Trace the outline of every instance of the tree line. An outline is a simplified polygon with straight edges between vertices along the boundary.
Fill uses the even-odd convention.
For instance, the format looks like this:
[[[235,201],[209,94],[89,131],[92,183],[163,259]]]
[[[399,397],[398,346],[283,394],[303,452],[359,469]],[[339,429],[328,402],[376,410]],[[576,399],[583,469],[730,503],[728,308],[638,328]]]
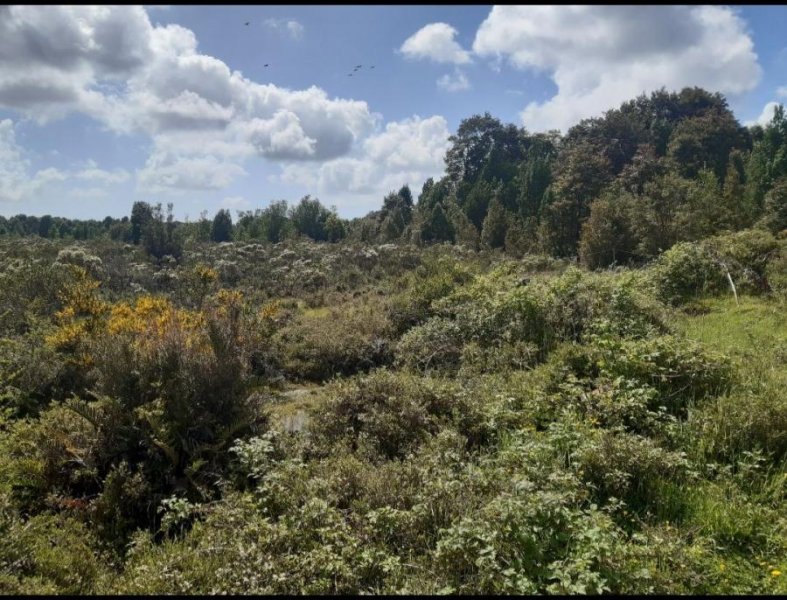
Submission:
[[[465,118],[449,141],[443,178],[426,180],[416,202],[408,184],[384,197],[381,209],[349,221],[308,195],[292,206],[282,199],[263,209],[238,211],[235,223],[227,209],[220,210],[211,221],[204,212],[196,222],[175,222],[171,207],[135,202],[130,218],[80,221],[49,216],[0,218],[0,234],[87,239],[105,237],[145,246],[153,256],[179,255],[185,240],[220,242],[234,240],[278,242],[299,234],[317,241],[334,242],[347,238],[370,243],[459,243],[475,248],[494,247],[516,256],[535,251],[561,257],[576,257],[591,268],[646,261],[680,241],[697,240],[722,231],[742,229],[757,224],[776,231],[787,227],[787,119],[780,105],[768,125],[744,127],[737,121],[722,95],[695,87],[672,93],[662,89],[629,101],[599,117],[582,120],[564,135],[555,131],[534,134],[487,114]]]

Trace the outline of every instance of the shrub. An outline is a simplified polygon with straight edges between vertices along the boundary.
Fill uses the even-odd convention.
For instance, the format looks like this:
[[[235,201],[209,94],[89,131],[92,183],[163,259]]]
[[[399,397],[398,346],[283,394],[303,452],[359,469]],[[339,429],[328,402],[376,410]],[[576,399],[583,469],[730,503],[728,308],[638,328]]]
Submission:
[[[164,479],[172,478],[193,489],[214,478],[214,471],[224,460],[223,451],[237,434],[256,420],[255,407],[245,404],[246,380],[249,374],[251,346],[244,326],[253,328],[256,316],[246,311],[240,293],[222,291],[210,300],[203,312],[192,312],[175,308],[166,300],[147,297],[139,298],[135,305],[120,304],[113,307],[105,335],[94,345],[97,368],[101,374],[98,387],[103,393],[119,399],[125,411],[132,412],[136,422],[145,432],[154,467]]]
[[[232,494],[220,504],[210,508],[203,522],[197,522],[186,536],[156,545],[146,536],[137,536],[125,572],[112,588],[112,593],[141,594],[212,594],[225,593],[248,594],[356,594],[376,591],[387,570],[396,563],[378,548],[361,545],[339,511],[314,497],[277,523],[261,517],[250,495]]]
[[[65,264],[70,264],[78,266],[86,270],[92,277],[98,277],[103,273],[102,260],[97,256],[86,253],[84,248],[76,246],[65,248],[59,251],[57,256],[56,263]]]
[[[53,594],[84,595],[96,593],[105,579],[109,574],[104,563],[91,547],[92,537],[88,529],[81,523],[71,518],[54,515],[36,515],[24,523],[17,519],[4,518],[1,526],[4,539],[0,552],[0,585],[6,594]]]
[[[437,300],[446,296],[460,285],[469,281],[472,277],[470,271],[458,261],[443,256],[426,262],[402,279],[401,285],[406,291],[395,296],[388,310],[394,333],[400,335],[412,327],[425,321],[434,314],[432,310],[432,303]]]
[[[688,403],[721,394],[729,388],[734,376],[730,360],[725,356],[706,350],[698,343],[669,336],[659,338],[626,341],[610,346],[600,365],[601,372],[613,376],[622,376],[648,384],[657,390],[659,403],[664,405],[672,414],[683,415]]]
[[[441,316],[414,330],[402,338],[398,350],[400,364],[423,369],[434,356],[450,370],[455,368],[466,344],[471,344],[465,356],[469,359],[478,355],[477,347],[490,356],[514,352],[509,359],[515,364],[531,364],[544,359],[560,341],[578,341],[593,333],[619,336],[640,337],[665,331],[664,309],[656,302],[648,298],[630,282],[622,279],[617,280],[584,274],[576,269],[570,269],[556,277],[546,277],[530,280],[517,274],[516,265],[506,264],[435,303],[435,309]]]
[[[599,339],[591,346],[567,346],[553,357],[554,369],[549,391],[558,391],[569,374],[581,380],[602,377],[614,380],[619,377],[653,388],[657,392],[649,398],[648,409],[657,411],[661,407],[672,415],[683,417],[690,403],[724,393],[730,386],[734,377],[731,361],[726,356],[705,350],[699,343],[670,336],[663,336],[651,339],[629,340]]]
[[[338,383],[327,401],[319,407],[309,428],[318,449],[324,454],[331,447],[344,445],[366,457],[391,459],[404,457],[450,422],[456,422],[459,430],[472,443],[481,443],[488,435],[484,422],[478,419],[478,410],[466,395],[458,393],[456,385],[432,379],[396,374],[381,370],[347,383]]]
[[[0,342],[0,406],[11,411],[14,418],[36,414],[53,399],[62,400],[71,393],[67,367],[58,354],[41,340],[43,336],[37,325],[31,336],[16,338],[3,338]]]
[[[0,274],[0,305],[3,311],[0,323],[4,331],[15,334],[26,334],[34,325],[34,315],[44,317],[48,320],[61,305],[59,294],[66,285],[74,282],[75,272],[72,268],[62,264],[46,264],[42,261],[31,260],[16,264],[7,264]]]
[[[410,329],[400,340],[395,348],[396,365],[411,371],[427,373],[431,371],[442,371],[453,372],[458,369],[462,352],[464,338],[458,324],[453,321],[447,319],[436,317],[419,326]]]
[[[443,593],[467,593],[472,594],[601,593],[610,589],[606,581],[614,568],[609,558],[621,536],[607,515],[593,507],[589,510],[577,507],[570,493],[548,490],[528,490],[525,484],[520,490],[502,494],[492,500],[473,518],[465,518],[445,530],[438,541],[434,557],[438,578],[437,584]]]
[[[724,276],[718,264],[703,248],[700,244],[689,242],[681,242],[673,246],[659,257],[652,268],[652,280],[659,298],[673,305],[677,305],[707,292],[715,292],[724,286]]]
[[[529,368],[537,363],[539,350],[535,344],[518,341],[514,342],[504,342],[497,347],[484,347],[476,342],[470,342],[464,346],[461,356],[461,375],[468,378],[483,373],[504,373],[509,371]]]
[[[294,379],[323,381],[340,374],[347,375],[388,364],[391,359],[390,327],[381,302],[370,296],[347,304],[341,308],[331,308],[313,309],[295,317],[294,321],[283,328],[275,339],[281,348],[283,371]]]
[[[721,263],[723,271],[729,271],[738,290],[759,293],[770,290],[766,273],[768,264],[778,255],[778,242],[769,232],[756,229],[749,229],[742,231],[716,236],[703,241],[702,246]]]
[[[612,497],[623,500],[630,509],[639,512],[651,511],[666,514],[667,518],[674,518],[675,504],[667,493],[670,486],[683,486],[688,484],[689,463],[682,454],[665,450],[648,438],[620,431],[598,429],[593,436],[586,437],[581,446],[573,455],[575,466],[584,481],[590,486],[597,501],[602,504]]]

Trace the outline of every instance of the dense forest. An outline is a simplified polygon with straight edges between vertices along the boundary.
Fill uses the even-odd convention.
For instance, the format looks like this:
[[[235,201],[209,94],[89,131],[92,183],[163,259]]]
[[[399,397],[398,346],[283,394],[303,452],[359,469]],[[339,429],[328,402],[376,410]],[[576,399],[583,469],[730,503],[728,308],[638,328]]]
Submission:
[[[742,127],[721,95],[689,88],[643,95],[567,131],[535,134],[486,114],[465,118],[449,141],[443,178],[426,181],[416,199],[408,184],[384,197],[380,210],[348,221],[310,195],[291,205],[281,199],[262,209],[178,222],[172,207],[135,202],[128,217],[83,221],[47,216],[0,217],[0,592],[8,594],[348,594],[455,593],[787,594],[787,276],[787,119],[781,106],[766,126]]]

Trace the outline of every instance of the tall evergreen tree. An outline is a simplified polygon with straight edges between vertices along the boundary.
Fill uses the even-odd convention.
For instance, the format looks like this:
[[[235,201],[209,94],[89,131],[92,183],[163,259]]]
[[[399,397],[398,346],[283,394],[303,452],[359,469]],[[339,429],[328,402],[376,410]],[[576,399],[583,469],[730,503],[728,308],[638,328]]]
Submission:
[[[445,241],[454,242],[455,238],[455,232],[441,204],[438,204],[434,206],[428,219],[423,223],[421,231],[421,240],[425,242],[436,242]]]
[[[233,228],[232,219],[229,210],[225,209],[222,209],[218,211],[213,220],[211,228],[211,239],[215,242],[224,242],[232,240]]]
[[[506,211],[503,207],[501,202],[495,198],[491,202],[485,219],[484,220],[481,235],[481,241],[485,244],[492,248],[503,248],[505,241],[505,237],[508,225]]]
[[[147,202],[138,201],[133,204],[130,218],[131,226],[131,242],[136,245],[140,243],[142,235],[144,230],[153,218],[153,211],[151,206]]]

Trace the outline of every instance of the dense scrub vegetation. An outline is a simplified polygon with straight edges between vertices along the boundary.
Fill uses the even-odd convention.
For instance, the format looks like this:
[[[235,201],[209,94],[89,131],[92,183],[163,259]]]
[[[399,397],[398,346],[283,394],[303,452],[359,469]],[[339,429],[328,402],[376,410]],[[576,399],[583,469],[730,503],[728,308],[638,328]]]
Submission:
[[[293,208],[280,201],[261,211],[177,224],[169,211],[137,202],[127,221],[87,223],[84,236],[64,220],[7,219],[0,249],[0,591],[9,594],[331,593],[787,593],[787,350],[786,123],[781,110],[767,128],[741,128],[718,96],[687,90],[643,97],[560,135],[531,135],[484,115],[463,122],[446,157],[446,178],[427,182],[416,204],[407,186],[385,198],[381,211],[349,223],[308,196]]]

